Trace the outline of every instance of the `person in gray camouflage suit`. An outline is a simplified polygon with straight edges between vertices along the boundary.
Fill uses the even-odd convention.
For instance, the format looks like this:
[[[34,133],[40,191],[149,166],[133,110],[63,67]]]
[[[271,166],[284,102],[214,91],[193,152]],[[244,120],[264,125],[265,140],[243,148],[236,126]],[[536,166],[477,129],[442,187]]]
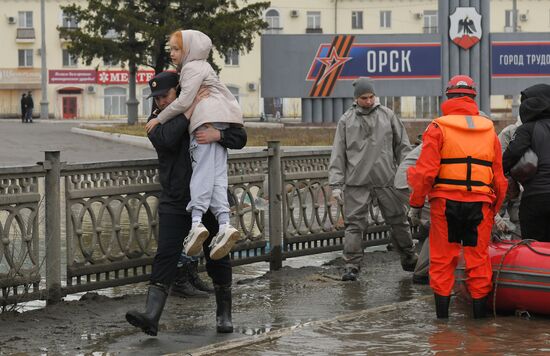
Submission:
[[[374,83],[371,78],[360,78],[354,82],[354,95],[355,101],[352,107],[343,114],[338,123],[333,145],[329,168],[329,183],[332,189],[332,197],[344,204],[345,231],[344,248],[345,271],[342,277],[343,281],[353,281],[357,279],[363,254],[362,241],[363,233],[367,228],[367,216],[370,204],[377,203],[386,223],[391,227],[391,239],[395,249],[401,255],[401,264],[404,270],[413,271],[417,261],[407,216],[407,206],[399,196],[400,192],[393,185],[395,173],[398,166],[411,149],[408,137],[402,122],[398,119],[392,110],[382,105],[377,101]]]

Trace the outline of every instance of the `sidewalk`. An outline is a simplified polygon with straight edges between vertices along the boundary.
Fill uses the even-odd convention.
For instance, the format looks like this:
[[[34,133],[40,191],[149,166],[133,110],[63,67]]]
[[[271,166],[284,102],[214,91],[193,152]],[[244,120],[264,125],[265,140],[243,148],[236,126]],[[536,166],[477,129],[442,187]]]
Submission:
[[[235,280],[233,294],[233,320],[236,332],[226,335],[217,334],[215,330],[215,299],[212,295],[208,300],[184,299],[169,296],[162,318],[158,337],[149,337],[127,323],[124,318],[125,311],[133,308],[142,309],[145,301],[144,284],[120,289],[120,296],[109,297],[92,293],[85,294],[80,300],[65,302],[21,314],[12,312],[0,314],[0,356],[15,353],[81,354],[102,353],[115,353],[119,355],[157,355],[169,353],[188,354],[202,348],[202,353],[212,353],[226,348],[253,343],[262,335],[269,338],[269,333],[311,321],[329,319],[353,312],[412,299],[431,293],[428,286],[420,286],[411,284],[411,274],[401,270],[398,255],[378,247],[379,251],[367,253],[363,262],[364,266],[358,282],[345,283],[340,281],[341,268],[343,264],[338,252],[287,260],[280,271],[263,273],[268,270],[268,265],[263,263],[235,268]]]

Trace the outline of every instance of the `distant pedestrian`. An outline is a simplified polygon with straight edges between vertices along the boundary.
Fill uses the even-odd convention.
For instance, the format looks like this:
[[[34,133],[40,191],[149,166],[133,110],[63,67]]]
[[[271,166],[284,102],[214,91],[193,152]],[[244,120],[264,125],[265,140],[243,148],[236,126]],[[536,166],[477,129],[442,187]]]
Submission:
[[[28,91],[26,98],[26,105],[25,122],[33,123],[32,117],[32,113],[34,106],[34,102],[33,100],[31,91]]]
[[[21,115],[22,123],[25,123],[26,115],[26,93],[23,93],[21,97],[20,103],[21,107]]]

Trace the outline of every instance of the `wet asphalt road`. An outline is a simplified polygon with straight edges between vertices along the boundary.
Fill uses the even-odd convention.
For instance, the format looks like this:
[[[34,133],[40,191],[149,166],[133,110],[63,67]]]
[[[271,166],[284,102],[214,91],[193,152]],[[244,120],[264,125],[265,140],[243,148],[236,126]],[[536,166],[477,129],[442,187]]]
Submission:
[[[70,129],[79,125],[79,123],[63,121],[41,122],[37,120],[32,124],[23,124],[19,121],[13,120],[0,120],[0,167],[12,166],[31,165],[44,160],[44,151],[51,150],[61,150],[61,160],[70,163],[78,163],[151,158],[156,158],[155,151],[125,144],[102,140],[95,138],[72,133]]]

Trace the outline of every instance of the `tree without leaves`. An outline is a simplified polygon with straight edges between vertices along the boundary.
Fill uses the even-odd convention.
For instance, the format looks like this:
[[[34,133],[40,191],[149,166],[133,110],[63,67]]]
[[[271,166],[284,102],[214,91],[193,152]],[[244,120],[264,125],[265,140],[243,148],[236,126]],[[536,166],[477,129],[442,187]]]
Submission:
[[[151,66],[157,74],[169,67],[169,55],[167,47],[168,35],[178,29],[196,29],[209,35],[217,52],[224,57],[230,48],[245,53],[252,49],[255,37],[268,25],[262,18],[262,12],[269,6],[270,2],[257,2],[239,8],[236,0],[89,0],[86,8],[76,4],[61,7],[65,15],[73,19],[81,25],[77,28],[58,28],[61,36],[69,40],[68,50],[71,54],[80,57],[88,66],[96,58],[129,64],[130,81],[134,81],[134,93],[130,92],[130,100],[135,97],[135,72],[138,65]],[[209,60],[215,70],[219,72],[211,53]],[[134,124],[137,118],[129,117],[129,123]]]

